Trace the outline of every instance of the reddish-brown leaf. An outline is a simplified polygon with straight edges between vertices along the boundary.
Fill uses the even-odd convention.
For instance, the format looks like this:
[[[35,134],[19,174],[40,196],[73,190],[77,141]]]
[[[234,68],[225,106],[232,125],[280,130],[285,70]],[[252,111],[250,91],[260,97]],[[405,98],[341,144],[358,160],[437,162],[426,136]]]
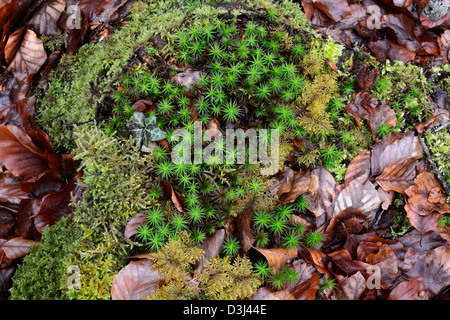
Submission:
[[[71,214],[74,208],[73,206],[69,206],[72,200],[72,192],[75,192],[77,177],[75,177],[68,182],[64,188],[56,192],[46,195],[43,199],[41,207],[37,216],[48,224],[52,225],[59,221],[63,216]]]
[[[2,261],[0,263],[0,268],[3,268],[11,264],[15,260],[24,256],[30,253],[30,246],[39,242],[32,240],[28,240],[21,238],[14,238],[9,240],[0,246],[0,252],[3,252],[4,254]]]
[[[111,290],[111,296],[113,300],[140,300],[143,296],[147,295],[152,291],[156,289],[158,285],[162,284],[164,281],[164,276],[159,275],[157,271],[152,268],[153,262],[147,259],[136,261],[132,261],[117,274],[114,278]]]
[[[63,0],[54,0],[44,4],[38,12],[33,16],[31,23],[33,26],[35,31],[40,34],[51,35],[56,35],[58,30],[57,26],[57,22],[62,13],[66,6],[66,2]]]
[[[347,168],[344,179],[346,186],[351,181],[356,178],[362,177],[361,178],[362,181],[366,181],[370,176],[371,156],[371,152],[367,150],[363,150],[351,161]]]
[[[360,92],[356,94],[354,101],[347,105],[346,109],[349,114],[356,118],[365,118],[369,116],[377,106],[378,102],[376,98],[371,94],[367,92]]]
[[[183,198],[181,194],[175,190],[170,182],[166,180],[162,180],[161,183],[166,192],[169,196],[178,211],[184,213],[185,211],[182,204],[183,200]]]
[[[30,193],[39,198],[51,193],[58,191],[63,187],[64,183],[61,178],[61,174],[55,169],[50,169],[50,170],[28,180],[29,181],[23,182],[20,186],[21,190],[27,193]]]
[[[441,246],[430,251],[427,255],[425,259],[426,265],[424,269],[423,277],[423,281],[428,290],[434,295],[438,294],[441,290],[449,286],[450,286],[450,246]]]
[[[364,65],[360,70],[357,75],[357,81],[358,85],[362,91],[365,91],[372,86],[375,82],[377,78],[378,74],[378,68],[374,68],[369,71],[369,69],[368,65]]]
[[[20,187],[21,181],[12,175],[7,173],[0,172],[0,203],[4,203],[19,204],[23,200],[29,198],[28,192],[22,191]]]
[[[10,126],[7,127],[0,125],[0,159],[9,170],[10,171],[17,176],[26,180],[32,178],[49,170],[50,169],[48,160],[42,152],[35,146],[30,137],[23,132],[18,127]]]
[[[389,107],[386,101],[382,101],[382,103],[374,109],[372,113],[367,117],[367,120],[371,130],[373,139],[378,142],[377,134],[378,136],[377,129],[382,125],[386,125],[390,127],[395,127],[397,123],[397,119],[395,111]]]
[[[428,215],[434,212],[437,212],[441,214],[450,212],[450,204],[445,201],[446,200],[445,193],[440,182],[434,174],[425,171],[418,175],[414,180],[414,185],[405,190],[406,195],[408,196],[407,201],[409,209],[422,216]]]
[[[366,288],[366,281],[364,277],[361,272],[357,272],[357,273],[349,277],[347,277],[340,281],[337,286],[332,297],[333,300],[359,300],[362,296]]]
[[[129,239],[136,234],[139,227],[147,222],[147,214],[144,212],[139,212],[138,215],[130,219],[125,228],[124,234],[125,238]]]
[[[407,281],[404,281],[399,284],[392,290],[386,300],[427,300],[431,297],[426,287],[423,282],[423,278],[412,278]]]
[[[293,258],[297,257],[297,253],[298,253],[296,248],[289,248],[291,249],[284,248],[280,248],[262,249],[264,248],[252,247],[264,256],[268,260],[268,265],[272,270],[274,272],[278,270],[288,261]]]
[[[8,70],[14,74],[16,78],[19,82],[28,84],[33,76],[34,76],[45,62],[47,58],[47,55],[44,48],[41,40],[37,38],[36,34],[31,30],[28,29],[25,34],[19,47],[16,51],[14,57],[8,67]]]
[[[422,158],[423,153],[423,149],[418,138],[414,135],[414,131],[409,131],[405,133],[394,133],[387,136],[382,141],[375,144],[372,150],[371,159],[371,164],[372,176],[377,176],[381,174],[384,168],[389,167],[408,159],[413,160]]]
[[[366,257],[366,262],[372,265],[379,267],[381,275],[381,283],[386,289],[390,287],[394,282],[396,278],[398,271],[398,265],[397,258],[393,250],[386,244],[382,244],[379,249],[378,254],[371,254]]]
[[[244,253],[251,249],[254,241],[254,238],[251,231],[251,219],[253,210],[251,207],[246,210],[240,214],[238,216],[236,220],[238,238],[240,242],[240,245]]]
[[[318,9],[335,22],[339,22],[340,21],[351,13],[351,10],[348,4],[347,0],[315,0],[311,3]]]
[[[293,268],[296,270],[298,277],[296,282],[288,286],[289,291],[293,295],[296,300],[314,300],[316,293],[319,288],[319,277],[318,273],[315,268],[311,265],[299,259],[292,263]]]
[[[293,184],[294,177],[295,173],[290,167],[284,167],[284,169],[282,173],[277,177],[276,178],[274,183],[271,188],[271,192],[275,193],[276,192],[278,196],[279,197],[280,197],[285,193],[287,193],[291,191]]]
[[[387,191],[391,190],[405,195],[405,190],[414,184],[414,180],[417,176],[419,174],[425,170],[425,162],[416,160],[408,159],[389,167],[385,167],[382,172],[375,180],[379,184],[383,190]]]
[[[304,259],[309,263],[310,263],[321,273],[331,275],[327,267],[328,258],[326,254],[321,251],[314,249],[302,246],[298,247],[298,252],[301,256]]]

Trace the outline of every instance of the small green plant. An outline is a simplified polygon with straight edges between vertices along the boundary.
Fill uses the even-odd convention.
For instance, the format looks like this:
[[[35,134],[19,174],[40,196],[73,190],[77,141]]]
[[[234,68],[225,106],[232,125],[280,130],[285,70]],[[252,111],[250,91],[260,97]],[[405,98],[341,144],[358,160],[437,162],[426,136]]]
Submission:
[[[315,231],[310,231],[307,233],[303,239],[303,241],[307,247],[313,248],[315,249],[319,248],[322,244],[324,240],[323,234],[319,231],[317,230],[313,230]]]
[[[130,122],[127,126],[131,132],[135,139],[136,143],[138,147],[143,146],[148,147],[148,143],[151,141],[158,141],[164,139],[166,135],[160,128],[156,126],[156,116],[147,117],[141,112],[135,112],[132,117]]]

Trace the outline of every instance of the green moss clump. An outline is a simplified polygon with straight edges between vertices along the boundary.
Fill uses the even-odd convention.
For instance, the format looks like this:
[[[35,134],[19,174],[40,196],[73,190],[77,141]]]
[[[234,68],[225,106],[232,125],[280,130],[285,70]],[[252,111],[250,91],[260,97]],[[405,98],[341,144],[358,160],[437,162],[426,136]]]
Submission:
[[[132,245],[124,239],[123,231],[130,218],[146,208],[149,203],[146,191],[151,187],[151,181],[146,175],[146,169],[150,160],[140,156],[137,149],[133,146],[134,140],[129,140],[125,142],[106,136],[100,129],[94,128],[75,131],[76,138],[75,158],[79,160],[84,173],[80,184],[84,190],[82,199],[74,204],[74,211],[70,217],[63,219],[54,226],[47,228],[43,234],[41,244],[26,257],[14,276],[13,280],[12,299],[64,299],[68,298],[89,299],[110,299],[110,288],[114,275],[124,266]],[[80,281],[81,287],[78,291],[68,287],[66,283],[71,274],[66,271],[72,264],[80,269]]]
[[[155,300],[227,300],[246,299],[251,297],[263,282],[253,274],[252,265],[248,258],[239,256],[232,261],[230,257],[223,257],[218,256],[212,257],[207,261],[203,261],[203,267],[200,271],[194,268],[195,263],[205,258],[203,249],[198,247],[192,243],[188,234],[182,233],[177,239],[173,238],[162,248],[158,252],[150,254],[150,259],[156,263],[153,266],[159,273],[165,277],[164,283],[148,296],[145,298]]]
[[[445,129],[435,133],[429,132],[426,137],[426,142],[431,153],[432,157],[436,164],[439,170],[442,174],[445,180],[450,184],[450,133],[447,127]]]

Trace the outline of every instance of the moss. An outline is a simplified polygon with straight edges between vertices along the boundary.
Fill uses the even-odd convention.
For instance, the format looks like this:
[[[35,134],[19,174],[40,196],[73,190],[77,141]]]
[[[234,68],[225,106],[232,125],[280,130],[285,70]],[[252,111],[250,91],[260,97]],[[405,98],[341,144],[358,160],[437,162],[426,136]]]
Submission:
[[[436,164],[439,170],[442,174],[445,180],[450,184],[450,134],[448,128],[444,129],[435,133],[431,132],[427,134],[426,138],[426,142],[428,146],[431,153],[432,157]]]
[[[76,131],[76,138],[75,158],[80,161],[83,174],[81,185],[84,189],[82,200],[73,204],[75,208],[71,216],[46,229],[42,237],[41,245],[33,250],[24,260],[15,275],[13,281],[12,299],[64,299],[69,298],[92,299],[106,299],[110,297],[110,288],[114,275],[124,266],[132,245],[124,239],[123,230],[130,218],[146,208],[149,202],[146,191],[153,187],[150,180],[145,174],[149,159],[139,156],[132,140],[124,142],[108,137],[100,130],[94,127]],[[66,284],[68,277],[67,268],[72,265],[77,266],[80,271],[81,288],[77,290],[70,289]]]

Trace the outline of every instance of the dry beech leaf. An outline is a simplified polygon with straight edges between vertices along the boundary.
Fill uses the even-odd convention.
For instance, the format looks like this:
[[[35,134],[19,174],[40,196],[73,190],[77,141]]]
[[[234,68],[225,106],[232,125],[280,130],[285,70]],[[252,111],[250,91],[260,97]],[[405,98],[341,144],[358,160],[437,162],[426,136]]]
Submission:
[[[423,272],[423,280],[425,285],[432,294],[436,295],[443,289],[450,286],[450,246],[442,246],[429,251],[425,259],[426,265]]]
[[[132,261],[115,276],[112,284],[111,293],[112,300],[138,300],[143,298],[141,297],[147,295],[152,291],[156,289],[158,285],[162,284],[165,278],[157,273],[158,272],[152,268],[153,262],[147,259],[136,261]]]
[[[419,174],[425,170],[425,162],[416,160],[408,159],[389,167],[385,167],[382,172],[375,180],[380,186],[383,190],[388,191],[394,191],[405,195],[405,190],[414,184],[414,180],[417,176]]]
[[[125,238],[129,239],[136,234],[139,227],[147,222],[147,214],[144,212],[139,212],[138,215],[130,219],[128,223],[125,228],[124,234]]]
[[[346,185],[355,178],[362,177],[361,180],[365,181],[369,178],[370,174],[371,156],[371,151],[365,150],[359,153],[350,163],[347,168],[344,179]]]
[[[295,173],[290,167],[284,167],[284,169],[282,173],[276,178],[271,188],[271,192],[273,193],[277,193],[278,197],[281,197],[282,194],[287,193],[291,191],[294,177]]]
[[[375,144],[372,150],[371,159],[371,164],[372,176],[377,176],[381,174],[384,168],[389,167],[406,160],[413,160],[420,159],[423,154],[423,149],[418,138],[414,135],[414,131],[409,131],[405,133],[394,133],[387,136],[382,141]]]
[[[238,238],[240,242],[241,247],[244,253],[245,253],[252,247],[254,240],[254,238],[251,231],[250,226],[252,214],[253,209],[251,207],[246,210],[240,214],[238,216],[236,220],[237,230],[238,234]]]
[[[2,161],[8,170],[12,172],[15,175],[26,180],[36,176],[49,170],[50,169],[48,160],[42,152],[32,143],[31,138],[18,128],[13,126],[9,126],[7,127],[0,125],[0,161]],[[14,128],[13,132],[10,131]]]
[[[321,251],[314,249],[302,246],[298,247],[298,251],[302,258],[309,263],[310,263],[321,273],[331,275],[327,267],[328,258],[326,254]]]
[[[44,4],[42,8],[36,13],[31,22],[33,26],[35,31],[39,34],[52,35],[57,35],[58,28],[57,23],[58,20],[65,8],[66,4],[64,0],[55,0],[48,3]]]
[[[340,281],[337,286],[332,297],[333,300],[359,300],[366,289],[366,281],[364,277],[360,272],[355,273],[355,274]]]
[[[365,181],[361,177],[353,180],[340,192],[336,199],[334,207],[333,216],[337,216],[342,211],[348,208],[353,208],[358,209],[367,216],[367,220],[370,221],[375,217],[375,211],[381,205],[381,201],[376,190],[374,185],[369,180]]]
[[[317,271],[312,265],[305,262],[299,259],[292,263],[293,268],[296,270],[298,277],[296,282],[287,286],[290,292],[296,300],[314,300],[316,293],[319,288],[319,276]]]
[[[30,245],[40,243],[37,241],[32,240],[28,240],[21,238],[13,238],[4,243],[0,248],[0,253],[3,252],[4,256],[0,264],[0,268],[3,268],[11,264],[15,260],[20,258],[30,253]]]
[[[372,113],[366,118],[372,133],[373,140],[378,141],[377,135],[378,135],[377,131],[378,127],[385,124],[390,127],[395,127],[397,123],[397,119],[395,111],[389,107],[386,101],[382,101],[382,103],[374,109]]]
[[[293,258],[297,257],[298,252],[296,248],[292,248],[288,249],[286,248],[282,248],[262,249],[264,248],[252,247],[264,256],[268,260],[268,265],[272,270],[274,272],[278,270],[288,261]]]
[[[314,0],[312,2],[314,6],[335,22],[339,22],[340,21],[347,16],[351,14],[351,9],[348,4],[347,0]]]
[[[390,293],[387,298],[387,300],[427,300],[431,297],[426,287],[423,282],[423,278],[412,278],[407,281],[404,281],[397,285]]]
[[[281,203],[283,204],[294,201],[299,195],[304,194],[308,201],[309,206],[308,209],[315,214],[316,217],[321,216],[332,203],[335,196],[338,185],[329,171],[322,167],[318,167],[312,171],[308,171],[304,174],[294,177],[291,191],[283,197]]]
[[[356,94],[354,101],[346,106],[346,110],[349,114],[355,118],[367,118],[373,111],[377,107],[378,103],[377,99],[371,94],[367,92],[360,92]]]
[[[0,203],[4,203],[19,204],[23,200],[29,198],[29,196],[27,192],[22,191],[20,187],[21,181],[12,175],[7,173],[0,172]]]
[[[38,39],[34,31],[28,29],[25,34],[23,38],[20,46],[17,50],[15,54],[13,59],[8,67],[8,70],[13,73],[17,80],[23,83],[28,83],[46,61],[47,57],[42,41]]]
[[[443,194],[444,192],[440,182],[433,173],[424,171],[416,177],[412,186],[405,190],[407,196],[406,200],[409,208],[408,209],[421,216],[426,216],[434,212],[437,212],[441,214],[446,213],[450,213],[450,204],[436,199],[444,199],[437,194]]]
[[[380,269],[382,285],[387,289],[393,284],[396,278],[398,271],[398,265],[397,258],[393,250],[386,244],[382,244],[379,249],[378,254],[371,254],[366,257],[366,262],[372,265],[379,267]]]
[[[20,28],[15,31],[10,35],[6,44],[5,49],[4,56],[5,54],[5,60],[8,66],[12,61],[17,51],[20,47],[24,36],[27,30],[27,26],[23,26],[25,27]]]

